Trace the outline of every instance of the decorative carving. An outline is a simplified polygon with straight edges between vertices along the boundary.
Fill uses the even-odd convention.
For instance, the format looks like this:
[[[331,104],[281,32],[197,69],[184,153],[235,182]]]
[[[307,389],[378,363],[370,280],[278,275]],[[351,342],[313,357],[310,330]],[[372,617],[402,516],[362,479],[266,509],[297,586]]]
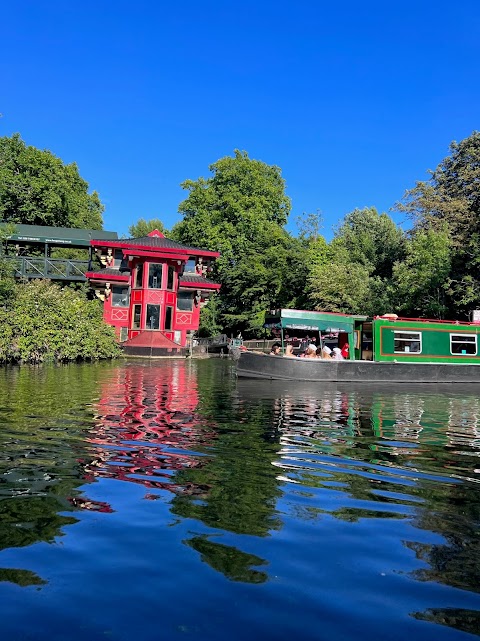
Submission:
[[[114,257],[112,248],[107,248],[107,255],[103,254],[101,249],[97,249],[96,252],[99,257],[100,261],[105,267],[110,268],[114,266]]]
[[[196,306],[197,306],[200,304],[202,296],[202,294],[201,290],[196,290],[196,293],[194,297],[194,301]]]
[[[195,267],[195,270],[197,274],[202,276],[205,277],[208,270],[208,267],[204,264],[203,263],[203,258],[199,257],[197,263]]]
[[[106,282],[105,286],[104,295],[107,300],[110,296],[112,291],[111,288],[111,284],[108,282]]]

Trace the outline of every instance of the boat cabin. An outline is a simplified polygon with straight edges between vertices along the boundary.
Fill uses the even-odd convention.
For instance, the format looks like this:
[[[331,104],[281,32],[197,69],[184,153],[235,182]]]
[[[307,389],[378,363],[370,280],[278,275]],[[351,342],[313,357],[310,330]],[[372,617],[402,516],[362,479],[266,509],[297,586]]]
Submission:
[[[266,316],[264,327],[279,332],[283,351],[286,343],[302,342],[305,337],[316,338],[316,345],[337,345],[341,348],[348,343],[348,359],[383,362],[480,363],[480,322],[468,322],[402,318],[394,314],[372,317],[325,312],[285,309],[280,309]]]

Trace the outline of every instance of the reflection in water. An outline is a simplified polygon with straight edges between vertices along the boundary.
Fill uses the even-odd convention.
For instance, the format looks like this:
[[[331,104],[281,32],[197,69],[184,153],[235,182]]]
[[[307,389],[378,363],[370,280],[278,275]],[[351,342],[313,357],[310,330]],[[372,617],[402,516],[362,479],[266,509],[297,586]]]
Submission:
[[[12,640],[24,607],[34,608],[44,619],[41,635],[20,624],[18,638],[59,639],[65,636],[55,623],[59,610],[72,624],[81,608],[93,613],[74,638],[128,638],[137,633],[140,617],[144,641],[159,638],[158,621],[160,612],[166,638],[175,638],[178,631],[198,631],[198,638],[244,638],[250,634],[266,638],[286,639],[297,633],[304,639],[333,638],[389,638],[461,639],[478,632],[480,570],[479,521],[480,400],[475,388],[335,386],[236,380],[228,362],[168,362],[3,370],[0,382],[0,610]],[[114,604],[124,598],[125,585],[129,586],[129,609],[118,623]],[[217,614],[231,603],[239,604],[225,620]],[[158,594],[169,593],[168,606],[159,605]],[[53,617],[45,613],[51,588]],[[46,602],[35,601],[37,591],[45,595]],[[209,602],[219,603],[212,615]],[[29,602],[21,603],[16,588]]]

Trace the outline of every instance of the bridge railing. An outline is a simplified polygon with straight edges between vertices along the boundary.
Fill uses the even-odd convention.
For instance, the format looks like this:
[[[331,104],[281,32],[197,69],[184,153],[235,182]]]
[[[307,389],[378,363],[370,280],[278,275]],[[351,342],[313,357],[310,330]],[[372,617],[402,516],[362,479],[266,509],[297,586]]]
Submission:
[[[5,256],[3,257],[12,264],[15,277],[19,278],[30,279],[39,278],[53,280],[86,281],[85,274],[89,267],[89,260],[52,259],[43,257]]]

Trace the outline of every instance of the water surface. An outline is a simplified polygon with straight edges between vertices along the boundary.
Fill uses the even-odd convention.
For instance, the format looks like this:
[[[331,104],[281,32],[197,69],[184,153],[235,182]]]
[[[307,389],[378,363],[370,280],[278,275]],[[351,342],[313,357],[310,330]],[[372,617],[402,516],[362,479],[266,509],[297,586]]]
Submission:
[[[477,386],[329,386],[236,380],[230,361],[176,361],[10,369],[0,370],[0,628],[5,641],[216,639],[335,640],[474,639],[480,632],[480,530],[480,402]]]

